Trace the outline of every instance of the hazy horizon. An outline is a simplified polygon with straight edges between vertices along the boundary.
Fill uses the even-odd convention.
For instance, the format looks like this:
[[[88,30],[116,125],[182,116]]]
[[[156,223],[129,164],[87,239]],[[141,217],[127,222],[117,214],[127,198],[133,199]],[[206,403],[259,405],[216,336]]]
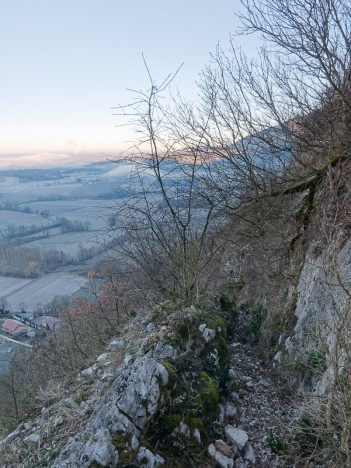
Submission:
[[[135,96],[126,89],[145,90],[150,85],[142,58],[143,53],[156,83],[160,82],[184,63],[174,85],[186,99],[195,100],[197,93],[196,81],[201,70],[210,60],[210,52],[215,50],[217,42],[226,45],[231,32],[235,32],[238,24],[235,14],[240,8],[240,0],[220,0],[215,4],[209,0],[189,2],[183,0],[167,4],[158,0],[151,3],[137,0],[133,4],[106,0],[100,3],[96,0],[85,0],[50,2],[43,0],[0,0],[2,14],[0,20],[0,36],[3,46],[0,51],[0,60],[4,71],[0,77],[0,130],[0,169],[26,167],[49,167],[53,165],[77,164],[94,159],[103,159],[102,154],[121,154],[130,147],[133,136],[129,127],[119,126],[121,120],[112,115],[112,107],[131,102]],[[241,43],[246,49],[255,47],[255,40],[248,41],[247,37]]]
[[[90,163],[117,160],[122,156],[111,153],[101,153],[96,152],[75,154],[46,152],[28,154],[22,153],[16,153],[9,155],[0,154],[0,171],[12,170],[33,169],[33,168],[42,169],[58,167],[69,167],[82,166]]]

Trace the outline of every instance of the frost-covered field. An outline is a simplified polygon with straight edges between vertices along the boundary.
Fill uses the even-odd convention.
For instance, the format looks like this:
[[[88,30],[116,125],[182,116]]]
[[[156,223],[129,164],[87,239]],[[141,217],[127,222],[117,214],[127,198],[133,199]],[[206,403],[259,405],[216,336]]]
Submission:
[[[21,306],[25,305],[26,311],[31,312],[36,311],[38,304],[44,305],[51,301],[56,295],[65,295],[70,296],[80,289],[81,286],[85,284],[86,280],[83,278],[78,276],[65,273],[50,273],[40,278],[28,281],[20,288],[14,292],[5,296],[13,312],[20,311]]]
[[[106,207],[101,204],[93,204],[87,203],[84,207],[70,211],[65,212],[61,215],[71,221],[79,221],[83,223],[89,222],[89,229],[94,230],[100,230],[106,228],[106,223],[107,211]]]
[[[32,281],[29,279],[6,277],[0,276],[0,297],[5,297],[10,294],[14,293],[17,290],[21,289],[29,283]]]
[[[34,241],[24,244],[24,247],[39,247],[43,249],[50,250],[62,250],[66,254],[72,256],[72,257],[76,255],[80,244],[85,248],[88,248],[93,246],[97,246],[96,242],[97,236],[101,232],[84,231],[80,232],[70,232],[65,234],[53,235],[49,237]]]
[[[29,226],[33,225],[40,226],[50,226],[53,222],[49,220],[35,214],[22,213],[22,212],[6,210],[0,210],[0,228],[6,228],[8,225],[13,224],[17,226]]]
[[[49,210],[49,216],[62,216],[68,213],[73,213],[82,209],[91,209],[93,215],[95,210],[103,210],[106,205],[108,201],[101,199],[93,199],[89,200],[83,199],[76,200],[63,200],[41,201],[28,203],[23,203],[23,206],[29,206],[33,211],[37,210],[40,212],[44,210]]]

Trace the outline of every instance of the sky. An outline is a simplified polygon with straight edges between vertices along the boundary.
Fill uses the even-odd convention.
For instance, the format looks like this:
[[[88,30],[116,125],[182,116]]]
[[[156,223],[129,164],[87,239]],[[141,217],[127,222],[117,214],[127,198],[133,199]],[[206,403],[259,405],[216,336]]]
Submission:
[[[128,148],[133,137],[128,127],[120,127],[121,120],[112,115],[111,107],[130,103],[134,95],[127,89],[144,90],[149,84],[142,58],[143,53],[154,79],[157,83],[184,63],[174,85],[186,99],[196,99],[196,81],[201,70],[210,61],[209,53],[215,49],[217,43],[227,45],[230,33],[237,29],[238,21],[234,14],[240,10],[240,0],[180,0],[174,1],[140,0],[0,0],[0,169],[29,166],[38,167],[93,161],[120,154]],[[251,47],[250,38],[245,37],[245,45]]]

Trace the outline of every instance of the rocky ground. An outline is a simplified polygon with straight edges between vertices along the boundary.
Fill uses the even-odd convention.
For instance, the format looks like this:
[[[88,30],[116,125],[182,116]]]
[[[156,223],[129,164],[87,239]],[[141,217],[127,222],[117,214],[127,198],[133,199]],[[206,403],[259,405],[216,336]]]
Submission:
[[[145,429],[155,416],[163,399],[161,393],[165,385],[170,389],[177,387],[179,380],[189,375],[185,373],[172,376],[172,366],[178,362],[181,353],[167,343],[167,337],[184,322],[191,326],[197,341],[192,344],[195,353],[199,346],[209,350],[207,354],[215,363],[218,359],[215,342],[221,331],[221,327],[212,325],[208,315],[206,320],[193,309],[163,315],[155,322],[144,316],[141,322],[138,318],[126,328],[123,336],[111,342],[106,353],[100,356],[91,367],[82,371],[72,388],[65,388],[66,399],[61,394],[57,401],[43,408],[39,416],[33,420],[22,424],[0,444],[0,466],[8,467],[47,466],[63,467],[118,466],[138,466],[150,468],[164,465],[164,456],[170,465],[175,467],[190,466],[182,463],[182,452],[175,451],[176,459],[172,465],[169,452],[163,453],[149,445],[150,450],[143,445]],[[293,410],[287,409],[281,392],[271,377],[270,370],[255,356],[253,347],[240,341],[241,334],[238,328],[237,334],[229,343],[230,368],[227,395],[220,398],[219,417],[214,415],[214,423],[218,423],[217,438],[208,440],[200,426],[192,426],[182,420],[169,437],[170,444],[176,446],[184,438],[199,448],[197,453],[204,453],[197,467],[275,467],[286,466],[284,456],[289,424],[294,417]],[[212,386],[212,379],[204,381],[203,385]],[[176,400],[171,406],[175,412]]]
[[[229,373],[232,385],[237,389],[230,393],[229,399],[221,404],[220,411],[220,416],[225,425],[225,438],[234,456],[234,462],[233,466],[243,468],[247,466],[254,467],[274,467],[287,466],[283,456],[278,456],[276,452],[284,452],[285,445],[289,435],[288,428],[295,416],[293,410],[284,403],[284,398],[278,387],[271,378],[271,372],[254,354],[250,345],[235,341],[230,344],[231,356],[231,367]],[[243,447],[232,441],[231,427],[237,428],[243,431],[240,436],[247,441]],[[223,453],[222,444],[217,442],[218,451]],[[218,457],[217,461],[224,466],[226,462]]]

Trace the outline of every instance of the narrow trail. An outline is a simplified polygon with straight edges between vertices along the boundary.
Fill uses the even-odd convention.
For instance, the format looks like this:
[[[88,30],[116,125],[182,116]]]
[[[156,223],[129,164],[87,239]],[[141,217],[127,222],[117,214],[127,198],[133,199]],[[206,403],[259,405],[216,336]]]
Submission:
[[[237,410],[237,415],[228,417],[224,413],[224,419],[247,432],[254,455],[251,461],[236,460],[236,467],[277,467],[286,466],[284,462],[273,452],[274,440],[284,441],[284,434],[292,417],[291,411],[284,407],[279,391],[270,377],[270,371],[264,367],[263,363],[254,356],[250,346],[236,341],[230,344],[231,356],[231,362],[230,377],[236,389],[230,396],[230,401]]]

